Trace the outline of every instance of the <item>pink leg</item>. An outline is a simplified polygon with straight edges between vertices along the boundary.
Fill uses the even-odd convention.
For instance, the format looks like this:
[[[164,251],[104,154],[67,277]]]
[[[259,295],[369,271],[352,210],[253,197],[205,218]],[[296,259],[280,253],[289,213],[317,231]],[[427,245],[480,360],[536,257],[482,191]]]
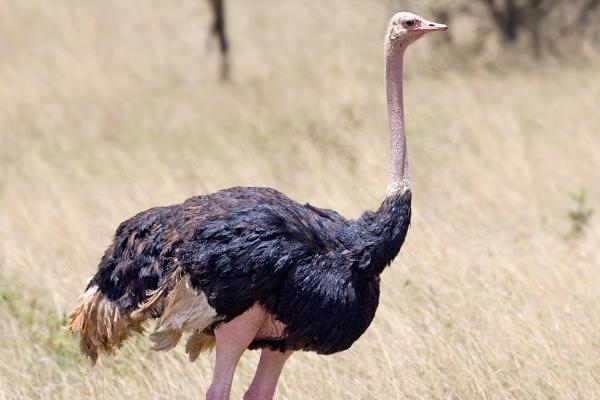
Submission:
[[[206,400],[229,400],[230,392],[235,369],[240,357],[256,335],[257,331],[264,323],[266,316],[263,310],[258,306],[253,306],[241,315],[226,323],[222,324],[215,330],[216,348],[216,363],[212,383],[206,394]]]
[[[244,396],[244,400],[272,400],[275,392],[278,380],[285,362],[290,357],[293,352],[289,351],[284,353],[279,351],[273,351],[265,348],[261,351],[261,355],[257,370],[250,386]]]

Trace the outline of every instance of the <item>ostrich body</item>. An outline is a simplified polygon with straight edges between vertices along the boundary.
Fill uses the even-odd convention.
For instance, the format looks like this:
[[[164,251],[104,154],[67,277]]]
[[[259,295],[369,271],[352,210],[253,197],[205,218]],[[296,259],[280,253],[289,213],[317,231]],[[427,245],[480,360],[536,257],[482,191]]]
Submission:
[[[185,350],[193,362],[202,350],[216,346],[216,362],[213,381],[207,393],[207,400],[228,399],[236,364],[245,349],[262,349],[255,377],[246,394],[245,399],[272,399],[283,364],[293,351],[301,350],[329,354],[347,349],[363,334],[374,318],[379,298],[380,273],[391,263],[403,244],[410,223],[411,207],[402,100],[402,60],[406,47],[427,32],[446,28],[410,13],[398,13],[392,18],[386,37],[386,75],[391,151],[390,180],[385,198],[377,211],[365,213],[356,220],[346,219],[334,211],[301,204],[270,188],[235,187],[207,195],[192,197],[181,204],[147,210],[122,223],[101,260],[98,271],[90,281],[78,304],[69,315],[68,328],[80,332],[80,349],[95,362],[99,351],[110,352],[133,332],[142,332],[145,320],[158,318],[155,330],[150,336],[155,350],[167,350],[175,346],[184,332],[190,332]]]

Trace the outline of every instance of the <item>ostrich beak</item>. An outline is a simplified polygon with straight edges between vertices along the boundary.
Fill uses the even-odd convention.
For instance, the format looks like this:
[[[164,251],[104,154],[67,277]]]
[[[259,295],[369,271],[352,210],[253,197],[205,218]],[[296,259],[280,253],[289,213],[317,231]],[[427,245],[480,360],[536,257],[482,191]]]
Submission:
[[[448,29],[447,25],[443,24],[436,23],[431,21],[424,21],[418,29],[425,32],[437,31],[441,31],[446,30]]]

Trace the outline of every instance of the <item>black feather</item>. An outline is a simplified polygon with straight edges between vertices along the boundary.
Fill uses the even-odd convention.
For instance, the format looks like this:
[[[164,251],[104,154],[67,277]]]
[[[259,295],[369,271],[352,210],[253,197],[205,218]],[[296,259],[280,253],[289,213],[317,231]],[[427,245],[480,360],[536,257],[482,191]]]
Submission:
[[[411,191],[388,197],[376,212],[366,212],[357,220],[348,220],[333,211],[300,204],[273,189],[236,187],[207,195],[190,198],[182,204],[147,210],[122,223],[117,230],[114,241],[103,256],[97,273],[89,284],[97,286],[111,300],[116,301],[122,310],[131,310],[145,301],[147,291],[157,288],[177,266],[181,266],[195,288],[205,293],[209,303],[225,321],[234,318],[258,302],[286,326],[283,339],[254,341],[250,348],[269,347],[274,349],[309,350],[327,354],[347,349],[367,328],[374,317],[379,298],[379,275],[398,253],[406,235],[410,221]]]

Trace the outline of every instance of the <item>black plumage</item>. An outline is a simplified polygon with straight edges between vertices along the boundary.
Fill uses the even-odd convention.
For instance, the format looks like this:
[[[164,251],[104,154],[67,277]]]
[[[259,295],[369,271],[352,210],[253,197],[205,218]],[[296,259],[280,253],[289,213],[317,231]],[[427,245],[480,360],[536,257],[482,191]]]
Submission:
[[[107,299],[116,303],[121,313],[130,313],[147,301],[148,292],[160,288],[179,266],[195,289],[205,294],[209,304],[223,320],[232,320],[257,302],[286,327],[280,338],[255,340],[249,348],[267,347],[282,350],[305,350],[328,354],[348,349],[365,331],[374,317],[379,297],[380,274],[398,253],[407,233],[411,212],[411,190],[388,196],[377,211],[365,213],[356,220],[346,219],[333,211],[300,204],[273,189],[237,187],[207,195],[192,197],[181,204],[147,210],[122,223],[117,229],[114,240],[102,258],[97,272],[90,282],[88,288],[96,286]],[[215,325],[206,328],[210,334]]]

